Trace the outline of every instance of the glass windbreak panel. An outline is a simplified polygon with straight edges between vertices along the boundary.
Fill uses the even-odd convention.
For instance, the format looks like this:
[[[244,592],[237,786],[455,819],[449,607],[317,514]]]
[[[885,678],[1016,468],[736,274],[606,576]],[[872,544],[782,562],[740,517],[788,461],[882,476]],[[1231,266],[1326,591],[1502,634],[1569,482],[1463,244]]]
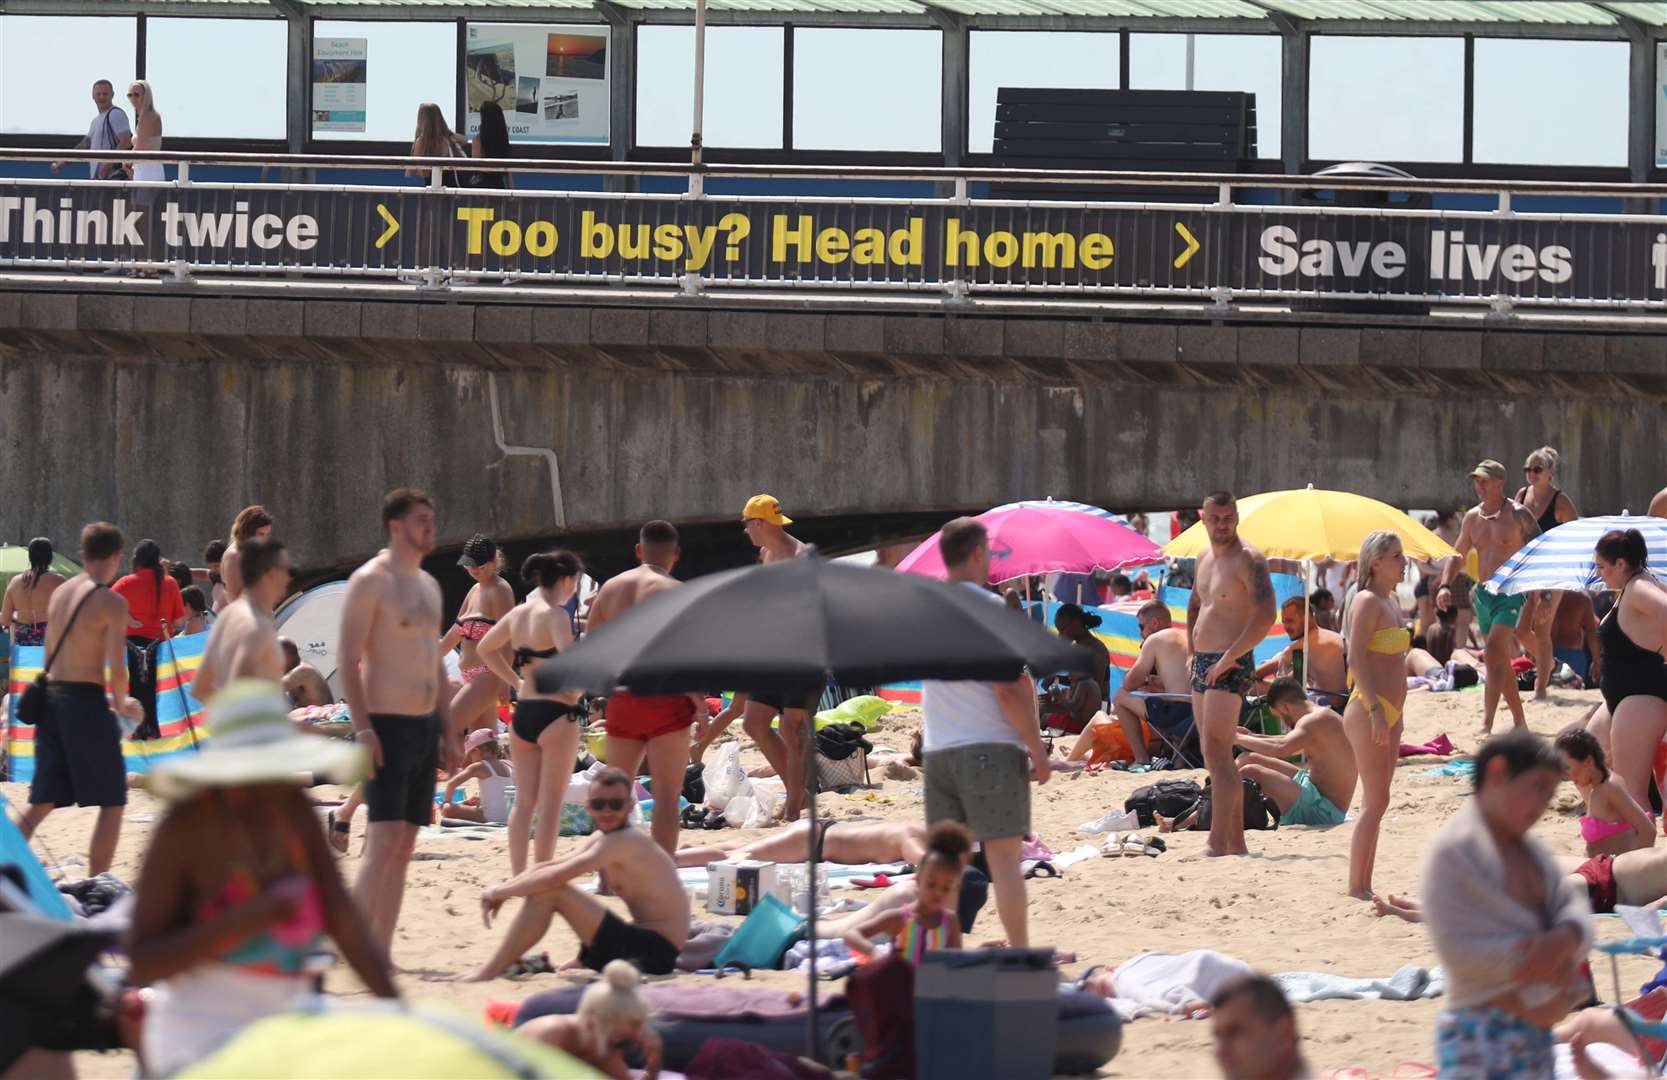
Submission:
[[[135,73],[137,25],[134,17],[74,16],[30,16],[10,14],[0,16],[0,132],[23,134],[86,134],[98,111],[91,97],[93,83],[101,78],[112,81],[115,101],[132,119],[122,94]]]
[[[723,27],[707,27],[703,104],[703,144],[712,147],[749,148],[778,148],[782,147],[785,29],[780,27]],[[692,97],[695,34],[690,26],[644,25],[638,29],[635,133],[637,145],[687,147],[692,133]]]
[[[1002,86],[1057,89],[1117,89],[1120,84],[1120,35],[1112,33],[1025,31],[972,31],[969,46],[969,109],[968,152],[992,152],[998,91]]]
[[[1463,42],[1455,38],[1317,36],[1311,40],[1309,101],[1310,107],[1309,152],[1313,159],[1418,162],[1455,162],[1463,159]]]
[[[1475,43],[1473,159],[1478,162],[1543,165],[1626,166],[1627,160],[1628,91],[1628,46],[1627,42],[1494,39],[1478,38]]]
[[[164,128],[164,140],[177,137],[195,138],[284,139],[286,134],[288,29],[282,19],[150,18],[146,28],[146,72]]]
[[[828,150],[937,152],[941,147],[941,98],[942,40],[938,30],[795,28],[794,45],[794,146],[800,149]]]
[[[1280,38],[1270,35],[1226,34],[1193,34],[1193,89],[1207,91],[1245,91],[1255,94],[1257,125],[1257,158],[1279,158],[1281,151],[1282,63]],[[1133,89],[1187,90],[1187,36],[1183,34],[1131,34],[1129,86]]]

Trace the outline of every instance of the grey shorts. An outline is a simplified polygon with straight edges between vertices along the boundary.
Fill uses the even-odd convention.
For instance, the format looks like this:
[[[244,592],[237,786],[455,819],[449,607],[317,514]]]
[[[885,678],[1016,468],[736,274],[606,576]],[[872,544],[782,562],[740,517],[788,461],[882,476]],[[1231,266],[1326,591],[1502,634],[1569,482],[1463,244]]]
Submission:
[[[1002,743],[963,745],[924,754],[926,820],[928,825],[946,819],[964,823],[977,841],[1025,837],[1030,831],[1030,780],[1029,757],[1024,748]]]

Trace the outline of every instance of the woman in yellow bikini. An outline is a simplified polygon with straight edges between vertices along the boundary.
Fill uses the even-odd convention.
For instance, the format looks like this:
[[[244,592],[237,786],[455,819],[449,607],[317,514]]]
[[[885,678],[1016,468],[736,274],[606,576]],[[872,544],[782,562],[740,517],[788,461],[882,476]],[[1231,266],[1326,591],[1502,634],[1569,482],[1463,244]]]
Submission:
[[[1349,607],[1347,645],[1354,685],[1344,712],[1344,727],[1355,754],[1362,791],[1362,804],[1351,842],[1348,889],[1351,896],[1367,901],[1373,897],[1371,880],[1381,823],[1388,806],[1391,783],[1398,758],[1402,710],[1406,694],[1404,667],[1411,636],[1392,592],[1405,576],[1406,562],[1399,537],[1387,530],[1368,534],[1360,549],[1358,571],[1362,586]]]

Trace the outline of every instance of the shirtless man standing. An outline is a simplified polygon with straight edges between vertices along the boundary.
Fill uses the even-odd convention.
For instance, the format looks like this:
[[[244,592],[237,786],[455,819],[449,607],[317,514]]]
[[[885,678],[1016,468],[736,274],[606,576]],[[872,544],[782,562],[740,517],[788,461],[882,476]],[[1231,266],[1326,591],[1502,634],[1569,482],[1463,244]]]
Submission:
[[[1342,717],[1330,708],[1309,703],[1298,680],[1285,676],[1273,682],[1265,701],[1287,729],[1287,734],[1277,737],[1259,737],[1239,727],[1235,744],[1249,751],[1235,761],[1240,775],[1254,779],[1281,809],[1280,825],[1332,826],[1344,822],[1359,776],[1353,748],[1345,733]],[[1302,769],[1283,759],[1298,753],[1305,755]]]
[[[1525,507],[1504,495],[1505,470],[1502,464],[1492,459],[1482,461],[1470,474],[1480,503],[1465,513],[1455,547],[1458,556],[1447,560],[1436,599],[1437,609],[1447,610],[1453,606],[1452,580],[1462,571],[1466,556],[1474,548],[1478,557],[1479,581],[1485,583],[1516,552],[1540,532],[1533,516]],[[1515,673],[1511,670],[1511,644],[1527,596],[1503,596],[1479,584],[1471,594],[1479,628],[1484,640],[1485,677],[1483,732],[1490,735],[1502,692],[1516,728],[1526,725]]]
[[[927,826],[912,822],[892,822],[823,821],[814,824],[820,836],[818,861],[852,865],[901,862],[918,866],[926,852]],[[678,867],[702,867],[712,862],[739,859],[751,859],[781,863],[803,863],[809,855],[812,821],[804,820],[774,831],[765,837],[733,841],[726,844],[686,848],[674,853]]]
[[[554,915],[560,914],[580,940],[579,964],[598,971],[613,959],[626,959],[647,975],[669,975],[689,937],[690,903],[671,858],[651,838],[629,824],[633,801],[630,776],[611,766],[597,775],[590,784],[588,806],[597,830],[570,857],[535,866],[503,884],[486,889],[481,896],[483,919],[489,929],[494,915],[508,898],[523,897],[524,903],[492,958],[466,981],[486,981],[497,977],[543,937]],[[613,893],[625,902],[632,921],[627,923],[574,883],[575,879],[600,870]]]
[[[1135,663],[1124,676],[1122,684],[1112,698],[1112,715],[1099,714],[1077,740],[1066,758],[1072,761],[1086,759],[1114,728],[1120,728],[1133,752],[1137,763],[1150,763],[1153,754],[1145,741],[1143,723],[1147,715],[1146,699],[1140,693],[1159,692],[1171,694],[1187,694],[1190,686],[1189,657],[1186,630],[1172,626],[1172,614],[1162,600],[1152,599],[1137,611],[1137,620],[1142,639],[1141,650]]]
[[[646,754],[656,806],[676,807],[690,758],[689,726],[706,711],[703,697],[686,694],[639,696],[618,689],[608,699],[605,715],[606,737],[605,762],[634,777]],[[677,529],[667,521],[655,520],[642,526],[635,554],[641,565],[614,577],[601,586],[591,603],[587,633],[595,633],[598,628],[640,603],[681,584],[671,573],[680,555]],[[669,854],[676,852],[681,818],[675,813],[656,813],[650,826],[654,840]]]
[[[92,877],[109,870],[118,841],[127,795],[121,728],[106,699],[107,684],[119,715],[135,725],[144,718],[141,704],[129,696],[125,663],[128,608],[124,599],[105,587],[119,575],[125,541],[118,527],[103,522],[86,525],[81,534],[80,551],[83,570],[53,592],[46,615],[47,629],[44,643],[50,678],[35,741],[35,773],[29,791],[30,804],[17,825],[26,841],[58,805],[97,806],[98,812],[90,842],[87,872]]]
[[[237,554],[244,588],[237,599],[226,606],[211,631],[199,667],[191,685],[192,693],[206,705],[221,687],[243,678],[280,682],[284,677],[284,661],[272,615],[276,605],[288,591],[292,575],[290,559],[281,541],[268,537],[248,540]]]
[[[302,660],[297,646],[290,638],[278,637],[278,643],[284,658],[283,689],[294,708],[334,704],[334,697],[327,681],[317,667]]]
[[[1319,625],[1317,620],[1305,620],[1306,604],[1301,595],[1286,599],[1280,610],[1281,623],[1292,644],[1257,669],[1258,680],[1289,676],[1295,678],[1308,695],[1333,708],[1340,708],[1345,704],[1348,691],[1348,677],[1344,641],[1341,635]]]
[[[787,695],[769,692],[751,692],[743,713],[743,727],[783,781],[786,791],[783,820],[795,821],[806,803],[806,746],[811,715],[820,701],[820,692],[808,700],[790,699]],[[750,498],[743,510],[743,526],[750,541],[759,549],[761,562],[767,564],[802,557],[808,549],[807,545],[787,533],[783,527],[793,522],[782,511],[779,501],[767,493]],[[771,726],[778,713],[781,718],[779,736]],[[709,730],[706,738],[709,743],[713,735]]]
[[[372,771],[362,787],[369,820],[364,856],[353,893],[382,949],[389,950],[402,903],[406,874],[419,827],[431,823],[437,767],[453,772],[463,756],[447,714],[446,673],[439,649],[442,593],[436,581],[421,568],[421,559],[435,548],[435,508],[428,494],[403,487],[384,498],[381,515],[388,546],[351,575],[344,602],[339,647],[340,674],[357,742],[368,750]]]
[[[1251,649],[1266,636],[1276,614],[1274,591],[1265,556],[1242,542],[1237,534],[1238,514],[1233,494],[1221,490],[1205,498],[1199,515],[1210,541],[1210,549],[1198,558],[1188,614],[1188,631],[1193,709],[1215,798],[1209,838],[1202,854],[1209,856],[1248,854],[1243,833],[1242,790],[1233,761],[1233,747],[1244,695],[1255,683]]]

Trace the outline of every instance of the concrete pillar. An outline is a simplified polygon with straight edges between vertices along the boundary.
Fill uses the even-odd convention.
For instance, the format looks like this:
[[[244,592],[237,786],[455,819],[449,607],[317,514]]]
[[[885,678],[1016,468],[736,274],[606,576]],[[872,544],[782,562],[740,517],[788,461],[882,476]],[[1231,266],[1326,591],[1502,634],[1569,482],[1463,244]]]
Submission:
[[[943,161],[946,168],[962,165],[968,139],[969,113],[968,79],[969,67],[970,33],[964,19],[943,19],[942,24],[942,69],[941,73],[942,121],[941,134]]]
[[[1281,16],[1275,19],[1280,28],[1282,37],[1282,92],[1280,121],[1283,171],[1287,174],[1300,174],[1308,157],[1309,83],[1309,32],[1303,24]]]

